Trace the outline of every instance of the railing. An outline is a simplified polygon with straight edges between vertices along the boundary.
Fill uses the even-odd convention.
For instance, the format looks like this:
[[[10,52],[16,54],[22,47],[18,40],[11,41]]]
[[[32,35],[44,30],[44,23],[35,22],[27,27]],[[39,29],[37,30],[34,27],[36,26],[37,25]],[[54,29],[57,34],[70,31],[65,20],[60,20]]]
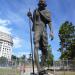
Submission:
[[[75,75],[75,60],[62,60],[58,61],[53,61],[53,66],[51,66],[49,67],[49,71],[53,72],[52,73],[52,74],[57,75]]]
[[[4,64],[0,64],[0,75],[30,75],[30,74],[33,70],[32,69],[32,64],[30,63],[24,63],[18,62],[20,63],[14,62],[16,63],[10,63],[8,62]],[[49,69],[47,66],[46,69],[48,69],[48,73],[55,75],[75,75],[75,60],[61,60],[59,61],[53,61],[53,66],[49,66]],[[37,69],[35,65],[34,68],[35,72],[37,72]],[[29,74],[27,74],[27,73],[28,73]]]

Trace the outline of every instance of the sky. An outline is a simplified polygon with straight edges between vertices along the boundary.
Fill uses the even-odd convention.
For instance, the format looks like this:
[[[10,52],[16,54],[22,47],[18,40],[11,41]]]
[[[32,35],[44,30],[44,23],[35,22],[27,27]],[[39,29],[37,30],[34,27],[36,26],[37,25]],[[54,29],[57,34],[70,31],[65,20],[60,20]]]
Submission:
[[[38,0],[0,0],[0,31],[2,31],[9,34],[13,37],[13,44],[14,42],[12,53],[13,54],[17,56],[20,56],[24,54],[28,56],[29,55],[31,51],[30,40],[29,25],[29,20],[27,16],[27,12],[29,11],[29,7],[32,13],[36,7],[37,9]],[[60,52],[56,51],[58,50],[60,46],[59,43],[60,41],[58,35],[59,29],[62,23],[66,22],[64,21],[69,21],[73,23],[75,26],[75,0],[46,0],[48,10],[51,12],[51,16],[53,29],[54,35],[54,39],[52,42],[49,37],[48,41],[49,45],[50,43],[52,47],[52,52],[54,56],[54,59],[57,60],[58,60],[60,56]],[[50,33],[48,28],[48,34]]]

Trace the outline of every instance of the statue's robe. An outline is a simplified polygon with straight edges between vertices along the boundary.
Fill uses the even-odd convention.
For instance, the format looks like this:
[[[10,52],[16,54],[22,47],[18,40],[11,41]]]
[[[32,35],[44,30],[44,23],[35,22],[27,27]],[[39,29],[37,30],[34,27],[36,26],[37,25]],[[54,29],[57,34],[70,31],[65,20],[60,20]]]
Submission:
[[[39,41],[39,49],[42,50],[42,51],[45,56],[47,54],[48,40],[47,40],[47,31],[46,30],[47,29],[47,25],[49,22],[51,22],[50,13],[48,10],[42,10],[42,11],[39,10],[37,9],[34,11],[34,13],[33,13],[33,28],[31,29],[35,32],[37,31],[37,27],[36,26],[39,26],[39,30],[38,31],[40,31],[41,35],[40,36],[37,36],[37,33],[34,36],[37,36],[36,38],[34,38],[34,44],[38,44]],[[40,15],[39,15],[39,20],[37,20],[36,12],[38,12]],[[40,40],[38,39],[40,37]],[[42,30],[43,30],[43,33]],[[41,36],[41,35],[43,35]],[[37,40],[38,40],[38,41]]]
[[[41,59],[42,63],[43,67],[44,66],[46,62],[47,54],[48,43],[47,30],[46,32],[47,28],[47,23],[49,26],[50,21],[51,23],[50,13],[47,9],[39,11],[41,10],[37,9],[36,9],[33,14],[33,25],[32,29],[34,32],[34,42],[35,50],[37,50],[39,48],[42,52],[42,61]],[[39,13],[39,15],[36,14]],[[38,56],[37,55],[37,57],[38,57]]]
[[[49,23],[50,21],[51,23],[50,12],[46,9],[41,11],[37,9],[36,9],[33,14],[33,25],[32,30],[33,32],[36,28],[35,29],[36,24],[40,25],[39,24],[39,20],[38,23],[36,20],[37,15],[36,17],[36,11],[39,12],[40,16],[40,20],[42,20],[43,21],[45,25]]]
[[[41,16],[43,17],[45,24],[49,24],[47,23],[51,22],[50,13],[48,10],[41,10],[43,11],[39,11]]]

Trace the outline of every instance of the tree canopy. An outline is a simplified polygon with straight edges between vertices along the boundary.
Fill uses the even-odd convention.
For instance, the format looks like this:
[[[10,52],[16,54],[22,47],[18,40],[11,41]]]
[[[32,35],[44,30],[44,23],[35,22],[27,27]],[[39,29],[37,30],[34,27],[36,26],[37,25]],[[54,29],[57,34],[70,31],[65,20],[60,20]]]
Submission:
[[[75,57],[75,27],[71,22],[65,21],[67,22],[64,22],[61,26],[59,30],[59,33],[60,45],[59,51],[61,52],[61,57],[59,58],[63,59],[61,58],[70,59],[74,59]]]
[[[1,65],[6,65],[6,64],[8,60],[7,58],[2,56],[1,58],[0,56],[0,65],[3,64]]]

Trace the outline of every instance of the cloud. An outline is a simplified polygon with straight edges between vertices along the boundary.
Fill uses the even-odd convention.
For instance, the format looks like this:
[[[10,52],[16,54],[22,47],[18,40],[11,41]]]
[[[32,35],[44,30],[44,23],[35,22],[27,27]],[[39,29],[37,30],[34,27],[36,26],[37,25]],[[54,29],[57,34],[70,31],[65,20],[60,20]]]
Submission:
[[[10,34],[11,34],[12,29],[10,28],[8,28],[4,26],[0,26],[0,31]]]
[[[0,26],[6,26],[10,24],[12,23],[8,20],[6,20],[0,19]]]
[[[17,37],[16,38],[14,34],[12,34],[13,29],[8,27],[10,24],[11,26],[11,24],[10,20],[6,20],[0,19],[0,31],[1,31],[8,34],[13,35],[14,35],[13,38],[14,48],[18,48],[22,47],[22,42],[23,40],[21,38]]]
[[[23,39],[22,39],[18,37],[14,37],[13,40],[14,46],[12,47],[17,48],[21,48],[22,46]]]
[[[10,25],[11,25],[11,24],[10,20],[6,20],[0,19],[0,31],[10,34],[11,34],[12,30],[12,28],[9,28],[6,26]]]

